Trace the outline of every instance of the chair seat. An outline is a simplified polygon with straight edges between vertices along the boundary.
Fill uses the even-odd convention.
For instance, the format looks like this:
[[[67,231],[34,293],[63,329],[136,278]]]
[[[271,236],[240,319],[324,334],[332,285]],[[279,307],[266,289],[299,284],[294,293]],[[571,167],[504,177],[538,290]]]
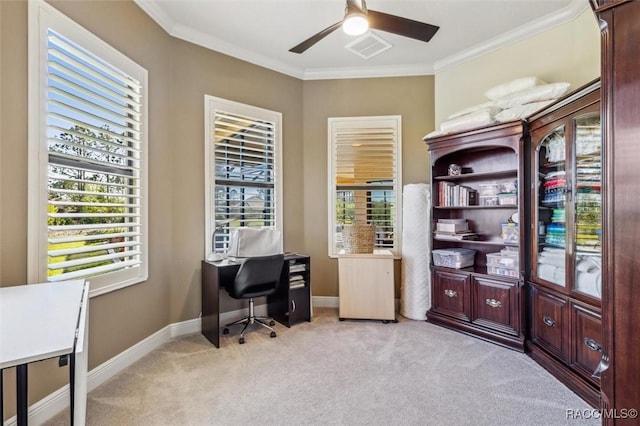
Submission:
[[[245,324],[241,332],[239,342],[244,344],[244,334],[250,324],[257,324],[271,330],[270,337],[276,337],[275,329],[262,320],[267,320],[268,318],[254,316],[254,298],[266,296],[270,295],[276,292],[280,283],[282,271],[284,263],[284,254],[256,257],[250,257],[244,260],[239,269],[232,284],[225,287],[230,296],[236,299],[249,299],[249,315],[243,319],[226,325],[228,326],[240,324]],[[225,327],[224,334],[227,334],[229,330]]]

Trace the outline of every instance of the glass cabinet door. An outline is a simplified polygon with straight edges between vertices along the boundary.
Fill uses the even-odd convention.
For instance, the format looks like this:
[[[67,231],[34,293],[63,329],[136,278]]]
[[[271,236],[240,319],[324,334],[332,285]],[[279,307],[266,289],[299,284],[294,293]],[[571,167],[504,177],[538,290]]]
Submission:
[[[536,148],[537,154],[537,181],[538,185],[537,200],[533,200],[538,210],[537,218],[538,222],[537,231],[534,236],[536,251],[533,270],[537,277],[547,282],[561,286],[566,286],[566,241],[565,210],[567,193],[565,125],[556,128],[544,136]]]
[[[600,118],[598,114],[594,114],[576,119],[575,124],[575,182],[573,191],[575,195],[574,214],[574,244],[575,261],[574,290],[601,299],[601,269],[602,207],[601,184],[602,178],[601,133]]]

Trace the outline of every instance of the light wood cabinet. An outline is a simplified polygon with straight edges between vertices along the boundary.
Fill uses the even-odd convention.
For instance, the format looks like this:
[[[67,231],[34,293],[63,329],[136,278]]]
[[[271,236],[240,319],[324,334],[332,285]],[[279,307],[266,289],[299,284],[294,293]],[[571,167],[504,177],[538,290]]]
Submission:
[[[350,319],[370,319],[396,322],[395,311],[394,268],[394,257],[388,250],[381,250],[371,254],[339,254],[339,320]]]

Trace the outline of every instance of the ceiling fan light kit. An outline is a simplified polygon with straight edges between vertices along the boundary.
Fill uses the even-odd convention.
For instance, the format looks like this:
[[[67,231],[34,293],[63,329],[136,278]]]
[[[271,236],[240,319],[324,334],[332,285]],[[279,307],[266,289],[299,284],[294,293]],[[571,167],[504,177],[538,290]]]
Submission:
[[[315,34],[306,40],[290,49],[290,52],[301,54],[302,53],[342,26],[344,32],[350,35],[360,35],[365,33],[369,28],[387,32],[425,42],[429,41],[440,28],[437,26],[413,20],[372,10],[368,10],[366,5],[365,0],[346,0],[345,18],[342,21],[334,24]],[[354,27],[351,27],[353,21]]]
[[[348,1],[345,10],[345,17],[342,24],[343,31],[349,35],[356,36],[364,34],[369,29],[369,23],[366,14],[366,4],[364,0],[362,0],[360,9],[357,4]]]
[[[369,26],[367,18],[363,14],[359,13],[352,13],[344,19],[342,27],[344,32],[349,35],[356,36],[363,34],[368,30]]]

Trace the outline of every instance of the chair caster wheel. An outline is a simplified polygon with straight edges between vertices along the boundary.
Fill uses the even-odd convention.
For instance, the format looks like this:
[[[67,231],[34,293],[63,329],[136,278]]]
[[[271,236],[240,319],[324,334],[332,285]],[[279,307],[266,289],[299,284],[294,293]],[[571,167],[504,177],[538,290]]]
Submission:
[[[224,328],[223,330],[223,334],[229,334],[229,330],[228,328]]]
[[[276,332],[271,331],[273,332],[270,333],[270,337],[273,338],[277,337],[276,336]]]
[[[245,339],[242,337],[240,338],[239,339],[239,344],[243,344],[245,343]]]
[[[269,323],[269,326],[275,326],[275,321],[271,320]]]

